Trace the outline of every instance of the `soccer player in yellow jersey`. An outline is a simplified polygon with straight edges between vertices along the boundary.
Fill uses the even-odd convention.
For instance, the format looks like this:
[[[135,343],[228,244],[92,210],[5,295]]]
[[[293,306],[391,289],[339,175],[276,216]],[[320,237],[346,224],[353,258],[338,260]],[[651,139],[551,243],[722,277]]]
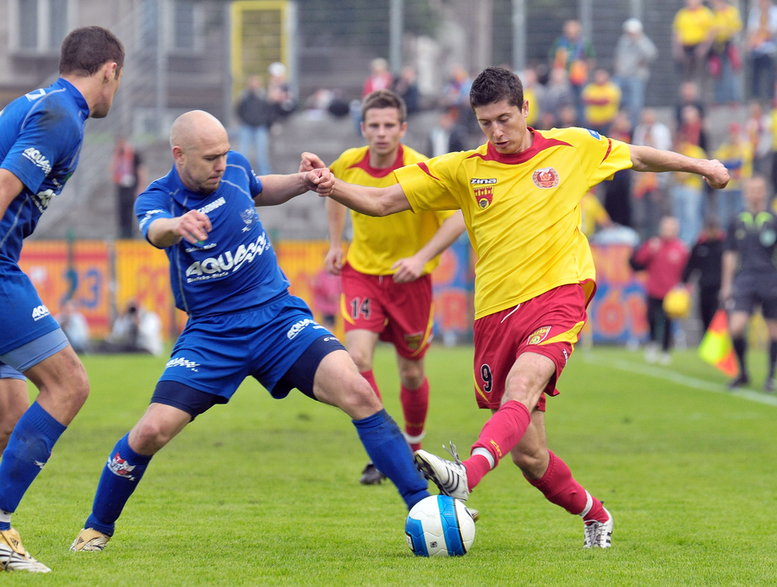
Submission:
[[[346,346],[361,373],[380,398],[380,392],[372,369],[374,350],[379,339],[392,343],[396,349],[400,380],[400,398],[405,423],[404,432],[412,450],[420,449],[429,403],[429,384],[425,375],[423,359],[431,341],[433,313],[431,271],[439,264],[439,254],[460,236],[465,228],[461,213],[429,211],[416,214],[410,210],[381,219],[352,211],[353,239],[344,257],[342,242],[346,208],[330,198],[327,202],[330,248],[325,260],[327,270],[342,277],[341,313],[344,320]],[[403,166],[426,160],[425,156],[401,143],[407,128],[405,103],[400,96],[389,90],[378,90],[369,94],[363,101],[361,131],[368,145],[345,150],[330,167],[337,176],[352,183],[381,187],[394,184],[393,171]],[[378,484],[386,477],[371,463],[367,463],[360,480],[361,484]]]
[[[584,519],[585,547],[609,548],[613,524],[612,515],[574,479],[567,465],[547,447],[544,417],[546,396],[557,395],[556,384],[586,321],[586,306],[595,290],[595,273],[589,244],[580,230],[580,202],[590,188],[619,170],[629,168],[639,171],[684,171],[704,176],[712,188],[725,187],[730,175],[719,161],[693,158],[644,146],[631,146],[579,127],[537,131],[526,126],[527,107],[519,77],[505,68],[489,67],[472,84],[469,101],[488,142],[474,150],[447,154],[395,171],[396,184],[383,188],[356,186],[337,179],[331,189],[319,192],[365,214],[380,216],[407,210],[462,209],[467,229],[478,259],[476,267],[474,340],[476,396],[478,406],[493,410],[465,462],[446,460],[422,450],[416,452],[416,465],[446,494],[464,500],[488,472],[508,453],[527,479],[551,502]],[[315,155],[304,154],[311,167],[324,165]]]

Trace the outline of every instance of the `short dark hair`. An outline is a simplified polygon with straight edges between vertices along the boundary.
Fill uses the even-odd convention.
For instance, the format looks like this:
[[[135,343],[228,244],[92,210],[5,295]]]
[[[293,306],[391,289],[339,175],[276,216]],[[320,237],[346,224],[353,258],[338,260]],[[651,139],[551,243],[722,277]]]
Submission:
[[[83,76],[90,76],[94,74],[107,62],[117,62],[117,75],[123,66],[125,54],[123,46],[117,37],[107,29],[97,26],[88,26],[72,30],[62,42],[59,66],[59,74],[64,75],[73,74]]]
[[[406,105],[402,97],[392,90],[383,89],[374,91],[367,95],[363,100],[361,110],[362,120],[364,120],[367,111],[371,109],[375,109],[394,108],[398,110],[400,122],[405,122],[407,114]]]
[[[479,74],[473,82],[470,91],[470,104],[473,108],[498,102],[505,99],[512,105],[522,107],[524,100],[523,87],[520,78],[510,70],[502,67],[488,67]]]

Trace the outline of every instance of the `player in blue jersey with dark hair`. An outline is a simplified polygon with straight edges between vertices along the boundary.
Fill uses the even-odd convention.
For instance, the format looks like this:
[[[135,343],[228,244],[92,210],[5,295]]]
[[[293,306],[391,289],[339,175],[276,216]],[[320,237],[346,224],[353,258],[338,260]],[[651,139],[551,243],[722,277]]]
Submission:
[[[60,78],[48,87],[35,90],[11,102],[0,114],[0,323],[3,327],[0,343],[0,408],[0,446],[7,444],[0,462],[0,569],[46,572],[50,569],[30,556],[22,544],[18,533],[11,525],[11,518],[26,491],[49,458],[53,445],[78,412],[87,398],[89,387],[85,370],[60,327],[41,300],[32,283],[18,265],[23,239],[32,233],[51,199],[58,196],[77,165],[87,118],[101,118],[107,115],[120,84],[125,52],[120,41],[106,28],[92,26],[73,30],[62,42],[59,66]],[[25,376],[40,390],[36,401],[28,407]]]
[[[174,166],[168,175],[152,183],[137,199],[135,208],[142,232],[152,245],[165,249],[169,259],[171,282],[177,306],[188,313],[188,321],[157,384],[148,409],[128,434],[121,438],[110,453],[99,482],[91,513],[70,549],[78,551],[101,551],[113,534],[117,520],[153,456],[198,415],[217,404],[227,403],[244,379],[252,375],[276,398],[284,398],[294,387],[311,398],[340,408],[351,417],[363,444],[373,463],[393,481],[409,509],[428,494],[427,484],[415,468],[409,448],[401,432],[337,338],[315,321],[306,303],[288,292],[289,283],[281,270],[273,248],[255,210],[255,206],[276,205],[314,188],[323,189],[334,181],[328,169],[256,178],[245,156],[230,150],[227,132],[217,119],[204,111],[191,111],[177,118],[170,131]]]

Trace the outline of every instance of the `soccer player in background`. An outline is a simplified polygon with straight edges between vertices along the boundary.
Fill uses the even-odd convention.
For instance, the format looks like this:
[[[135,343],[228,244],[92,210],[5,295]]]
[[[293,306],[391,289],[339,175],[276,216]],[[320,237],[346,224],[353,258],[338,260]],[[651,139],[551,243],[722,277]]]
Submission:
[[[479,74],[470,90],[470,102],[487,142],[476,149],[444,155],[394,171],[395,185],[381,188],[360,187],[337,179],[330,192],[324,186],[318,191],[362,213],[380,216],[407,210],[461,209],[477,257],[475,292],[474,359],[477,406],[493,411],[472,448],[471,456],[462,463],[452,445],[453,462],[420,450],[415,453],[417,466],[446,494],[463,500],[508,453],[528,481],[551,502],[584,519],[584,547],[608,548],[614,520],[604,506],[575,480],[566,464],[547,447],[545,421],[546,396],[557,395],[556,384],[586,321],[586,308],[595,290],[595,271],[589,244],[580,230],[580,201],[589,189],[619,170],[631,168],[637,171],[686,171],[704,176],[713,188],[725,187],[730,175],[719,161],[689,158],[676,153],[619,142],[580,127],[539,131],[526,127],[527,106],[519,77],[507,69],[491,66]],[[316,154],[304,153],[309,168],[324,166]]]
[[[3,110],[0,122],[0,288],[2,295],[0,322],[3,326],[0,348],[1,443],[7,443],[0,465],[0,565],[3,569],[48,572],[48,567],[31,557],[22,544],[17,530],[11,526],[11,518],[26,491],[48,460],[54,444],[79,411],[89,393],[87,375],[78,357],[58,324],[40,299],[32,283],[18,265],[23,239],[31,234],[53,197],[58,196],[77,165],[87,117],[101,118],[107,115],[120,84],[124,58],[123,45],[112,33],[101,27],[91,26],[73,30],[62,42],[59,66],[60,77],[49,87],[35,90],[14,100]],[[39,390],[35,403],[28,407],[26,375]]]
[[[373,358],[378,339],[390,342],[396,350],[400,382],[400,398],[404,419],[404,434],[413,451],[420,448],[429,404],[429,384],[424,369],[424,358],[432,339],[433,313],[431,272],[439,263],[439,254],[457,239],[465,229],[461,212],[425,212],[417,214],[407,211],[381,219],[351,211],[353,238],[344,257],[342,237],[346,221],[346,207],[329,198],[326,202],[330,247],[325,259],[326,270],[342,278],[341,312],[345,327],[345,344],[359,371],[380,398],[381,396],[373,371]],[[361,132],[368,145],[346,150],[330,166],[332,173],[348,182],[379,187],[393,184],[392,172],[402,166],[423,161],[426,157],[402,143],[407,127],[405,102],[392,90],[377,90],[366,96],[362,103]],[[360,480],[361,484],[378,484],[386,477],[370,461],[364,469]]]
[[[246,157],[230,149],[227,132],[218,120],[206,112],[194,110],[179,116],[172,126],[170,136],[174,166],[166,176],[152,183],[137,199],[135,209],[143,236],[153,245],[166,251],[170,262],[171,285],[177,307],[188,313],[188,321],[154,390],[149,408],[128,434],[122,437],[111,451],[99,481],[91,514],[70,548],[75,551],[100,551],[114,533],[116,522],[154,455],[195,418],[217,404],[226,404],[246,377],[253,376],[278,400],[295,388],[318,401],[336,406],[349,415],[370,458],[393,481],[409,509],[428,494],[426,480],[417,472],[406,440],[337,338],[315,321],[306,303],[288,292],[289,283],[278,264],[275,253],[254,206],[276,205],[333,180],[329,170],[313,170],[294,174],[255,176]]]

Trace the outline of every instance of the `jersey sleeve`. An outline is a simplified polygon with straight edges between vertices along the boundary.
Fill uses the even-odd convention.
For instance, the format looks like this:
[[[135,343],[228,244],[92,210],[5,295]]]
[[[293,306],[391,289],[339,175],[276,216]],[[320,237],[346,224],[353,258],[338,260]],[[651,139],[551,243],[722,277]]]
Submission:
[[[443,210],[456,210],[462,208],[460,203],[451,187],[455,185],[454,178],[456,169],[460,168],[461,153],[450,153],[421,162],[403,167],[394,172],[395,177],[400,184],[411,207],[414,211]]]
[[[1,166],[14,174],[31,192],[36,193],[46,178],[59,163],[77,154],[82,139],[81,130],[70,115],[53,100],[43,101],[29,112],[19,131],[18,137],[2,162]]]
[[[134,210],[139,222],[140,233],[148,240],[148,230],[153,221],[162,218],[172,218],[173,214],[170,208],[170,198],[164,191],[156,187],[152,184],[147,190],[139,195],[135,202]]]
[[[240,167],[246,175],[248,182],[248,187],[252,198],[255,198],[261,194],[263,190],[263,185],[261,180],[256,174],[252,168],[250,163],[244,155],[236,151],[230,151],[228,157],[228,164]]]
[[[610,179],[618,171],[631,168],[633,164],[631,160],[630,148],[627,143],[604,136],[595,131],[586,129],[576,129],[580,147],[579,151],[589,182],[589,189],[603,181]]]

